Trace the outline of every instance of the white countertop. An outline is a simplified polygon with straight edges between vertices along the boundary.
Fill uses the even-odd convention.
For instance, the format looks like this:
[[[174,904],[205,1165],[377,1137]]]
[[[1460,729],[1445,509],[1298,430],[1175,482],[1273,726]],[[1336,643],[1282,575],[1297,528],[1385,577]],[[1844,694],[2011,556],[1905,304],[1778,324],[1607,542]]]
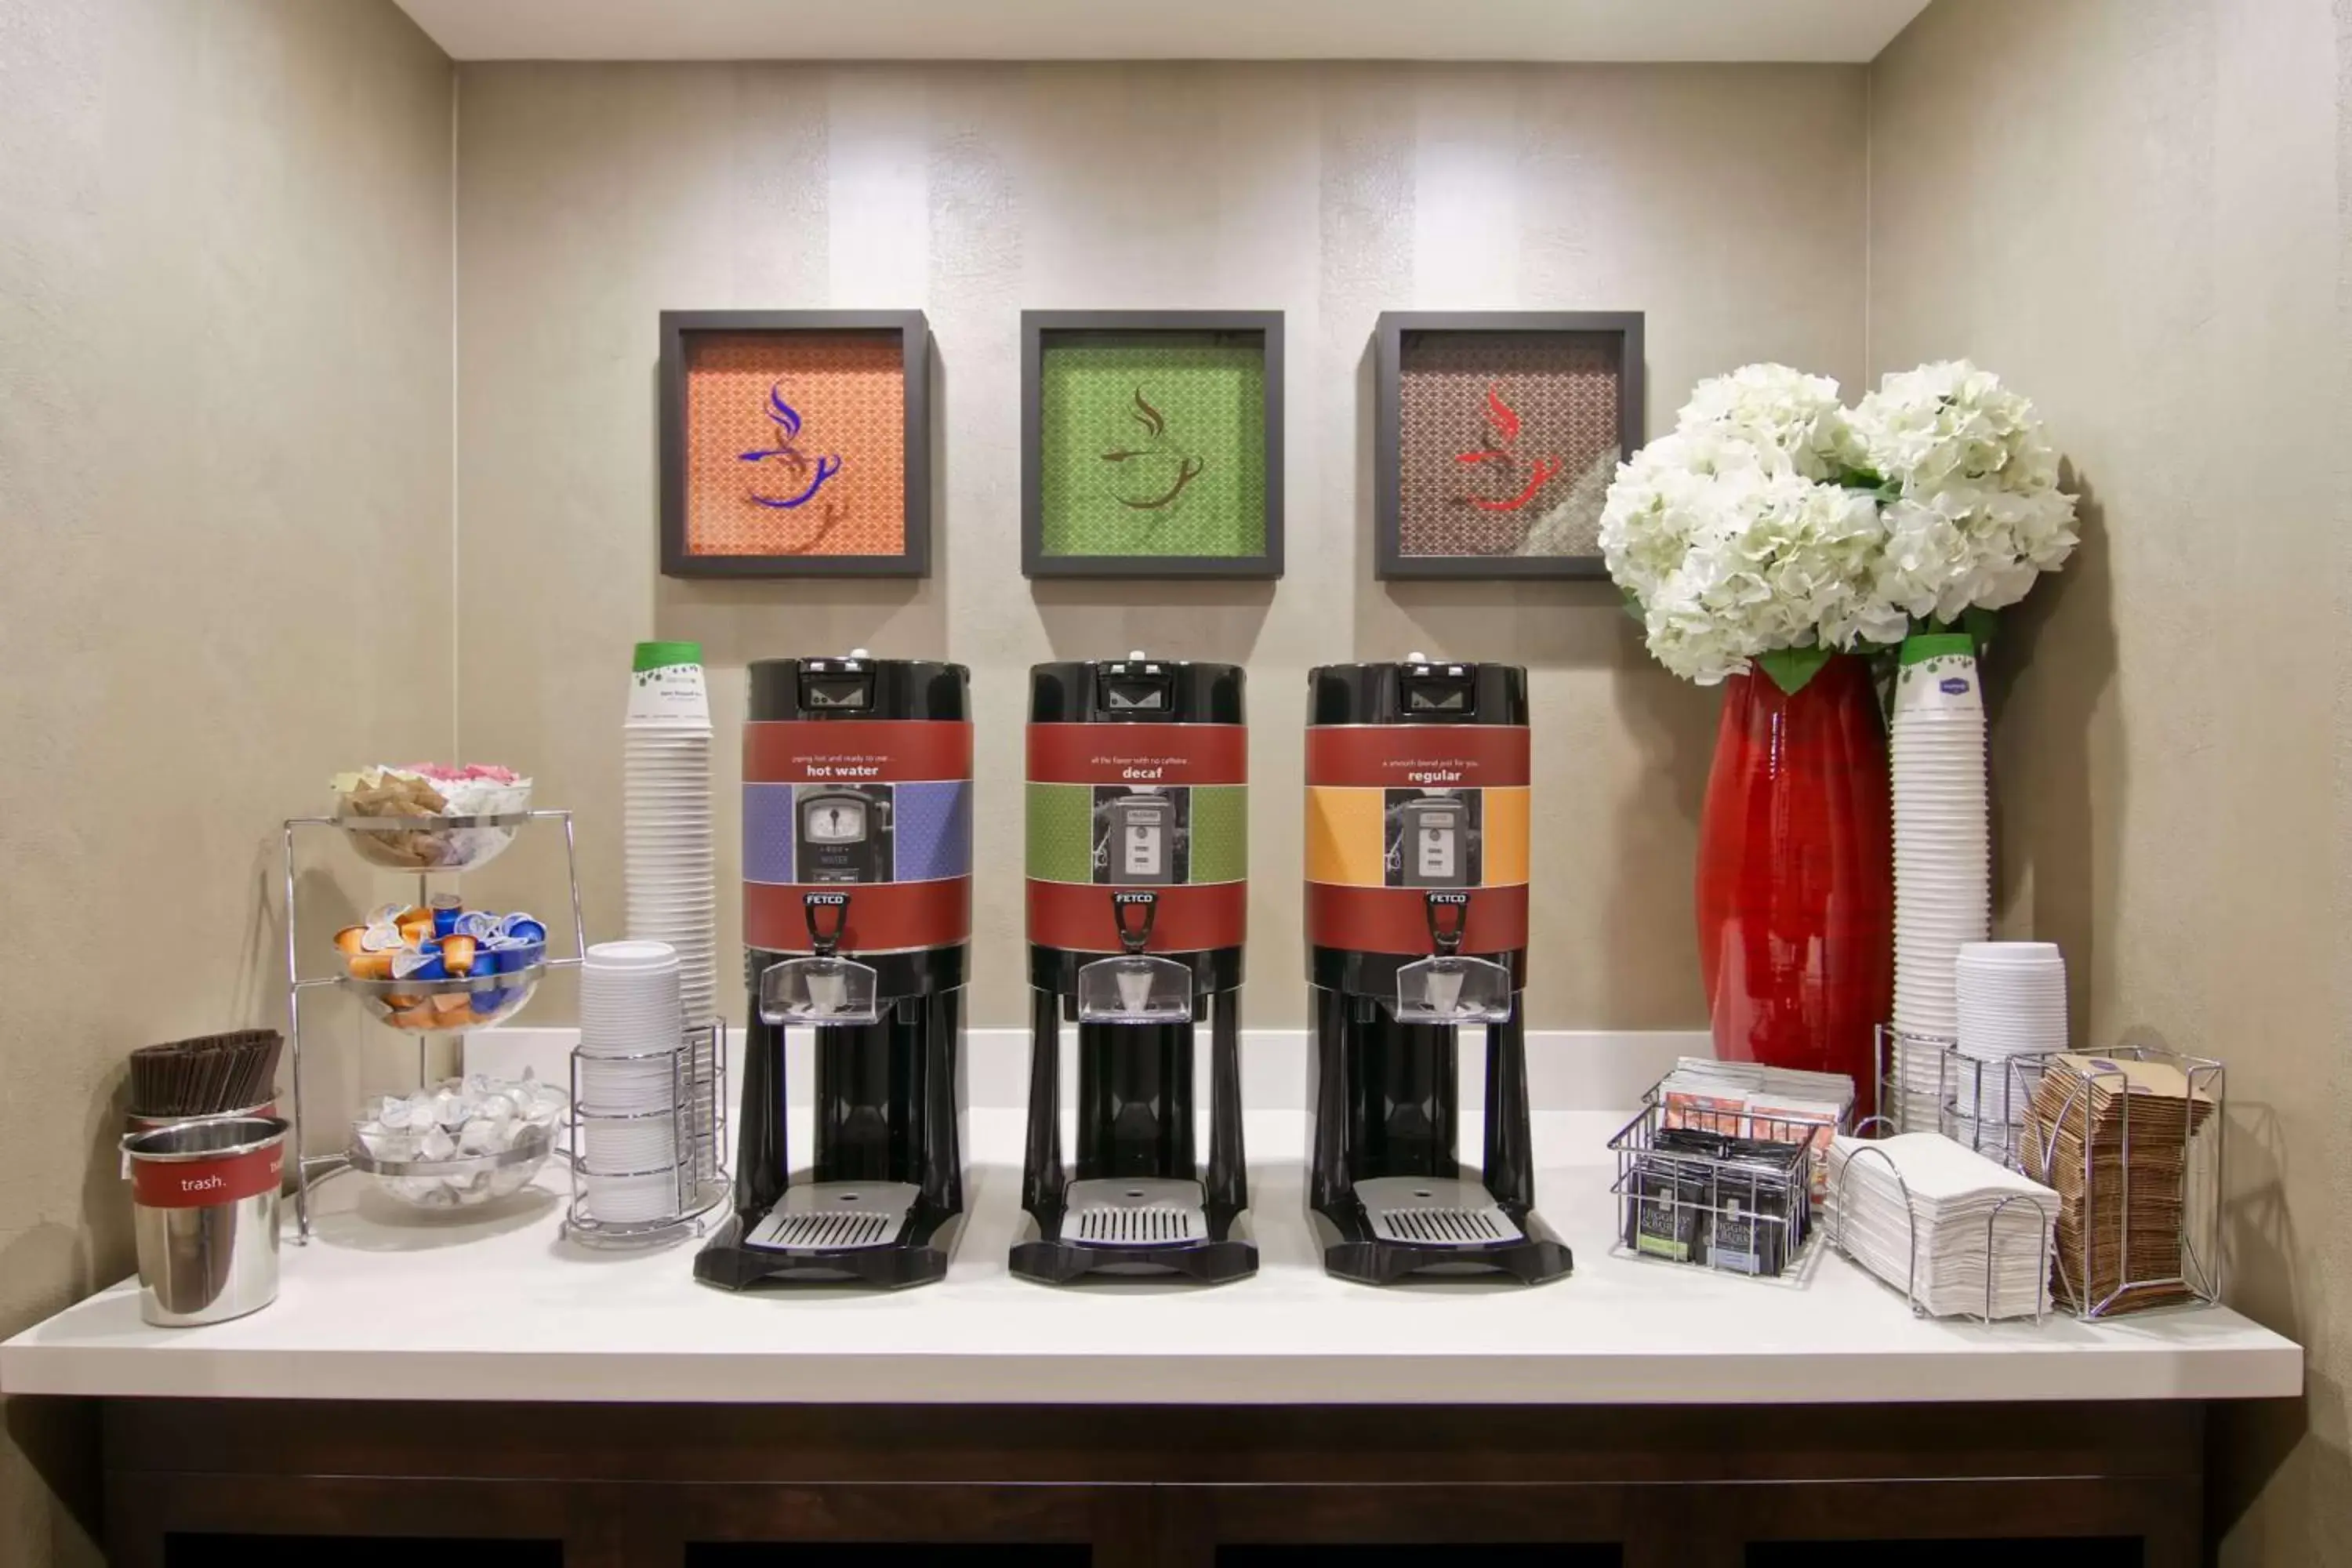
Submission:
[[[2090,1326],[2063,1318],[1990,1326],[1916,1319],[1897,1294],[1815,1242],[1800,1279],[1757,1280],[1612,1255],[1607,1137],[1622,1119],[1588,1112],[1538,1116],[1538,1206],[1576,1252],[1576,1274],[1547,1287],[1459,1282],[1375,1289],[1325,1276],[1300,1212],[1304,1119],[1294,1111],[1253,1111],[1248,1124],[1260,1274],[1215,1289],[1120,1280],[1055,1289],[1013,1279],[1004,1263],[1018,1217],[1018,1113],[974,1110],[974,1211],[946,1282],[888,1295],[819,1287],[736,1296],[693,1281],[689,1244],[644,1255],[583,1250],[559,1237],[561,1173],[499,1210],[457,1223],[415,1218],[354,1175],[324,1184],[316,1239],[285,1250],[280,1300],[240,1321],[178,1331],[142,1326],[129,1284],[105,1291],[0,1344],[0,1390],[11,1394],[363,1399],[755,1403],[1647,1404],[2209,1399],[2294,1395],[2303,1386],[2300,1348],[2225,1309],[2170,1310]]]

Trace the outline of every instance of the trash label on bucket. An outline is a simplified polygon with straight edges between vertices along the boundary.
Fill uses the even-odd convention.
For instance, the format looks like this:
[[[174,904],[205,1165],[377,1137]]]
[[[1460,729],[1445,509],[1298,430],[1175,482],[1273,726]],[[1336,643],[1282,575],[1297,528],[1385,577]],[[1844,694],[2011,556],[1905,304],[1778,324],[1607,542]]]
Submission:
[[[281,1186],[284,1145],[278,1142],[267,1147],[213,1159],[173,1160],[131,1158],[134,1201],[141,1206],[161,1208],[199,1207],[230,1204]]]

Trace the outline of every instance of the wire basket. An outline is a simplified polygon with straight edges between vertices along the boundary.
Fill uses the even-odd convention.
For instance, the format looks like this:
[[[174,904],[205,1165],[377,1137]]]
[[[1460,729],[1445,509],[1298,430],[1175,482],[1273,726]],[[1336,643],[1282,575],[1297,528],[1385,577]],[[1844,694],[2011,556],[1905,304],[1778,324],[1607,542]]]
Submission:
[[[1632,1257],[1706,1267],[1757,1278],[1781,1278],[1796,1271],[1810,1234],[1815,1155],[1835,1130],[1826,1123],[1728,1112],[1700,1120],[1737,1123],[1738,1127],[1673,1125],[1655,1089],[1641,1111],[1609,1141],[1618,1164],[1612,1192],[1617,1200],[1618,1226],[1612,1250]]]

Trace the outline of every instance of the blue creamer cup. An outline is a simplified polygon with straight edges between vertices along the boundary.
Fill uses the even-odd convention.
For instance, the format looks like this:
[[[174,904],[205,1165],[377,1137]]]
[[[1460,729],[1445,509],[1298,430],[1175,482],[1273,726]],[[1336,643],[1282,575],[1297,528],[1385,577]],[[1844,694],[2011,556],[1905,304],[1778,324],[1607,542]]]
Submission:
[[[513,988],[489,987],[472,991],[470,1002],[471,1010],[478,1016],[493,1016],[501,1009],[512,994]],[[498,973],[502,970],[504,954],[494,949],[478,946],[471,973],[474,977]]]
[[[546,928],[539,920],[527,914],[514,913],[504,917],[499,930],[502,935],[517,939],[526,943],[543,945],[547,935]]]

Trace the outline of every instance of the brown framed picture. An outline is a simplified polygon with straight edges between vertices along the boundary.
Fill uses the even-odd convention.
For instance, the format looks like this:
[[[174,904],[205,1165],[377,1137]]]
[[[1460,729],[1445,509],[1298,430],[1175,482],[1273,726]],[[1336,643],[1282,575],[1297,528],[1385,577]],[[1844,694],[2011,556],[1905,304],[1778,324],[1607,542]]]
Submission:
[[[1378,578],[1602,578],[1597,524],[1616,464],[1643,443],[1643,315],[1639,312],[1382,312],[1376,324],[1375,564]]]
[[[660,318],[662,572],[676,577],[925,576],[929,571],[929,325],[920,311],[664,311]]]
[[[1283,319],[1280,311],[1023,311],[1023,570],[1030,578],[1279,578],[1283,569]]]

